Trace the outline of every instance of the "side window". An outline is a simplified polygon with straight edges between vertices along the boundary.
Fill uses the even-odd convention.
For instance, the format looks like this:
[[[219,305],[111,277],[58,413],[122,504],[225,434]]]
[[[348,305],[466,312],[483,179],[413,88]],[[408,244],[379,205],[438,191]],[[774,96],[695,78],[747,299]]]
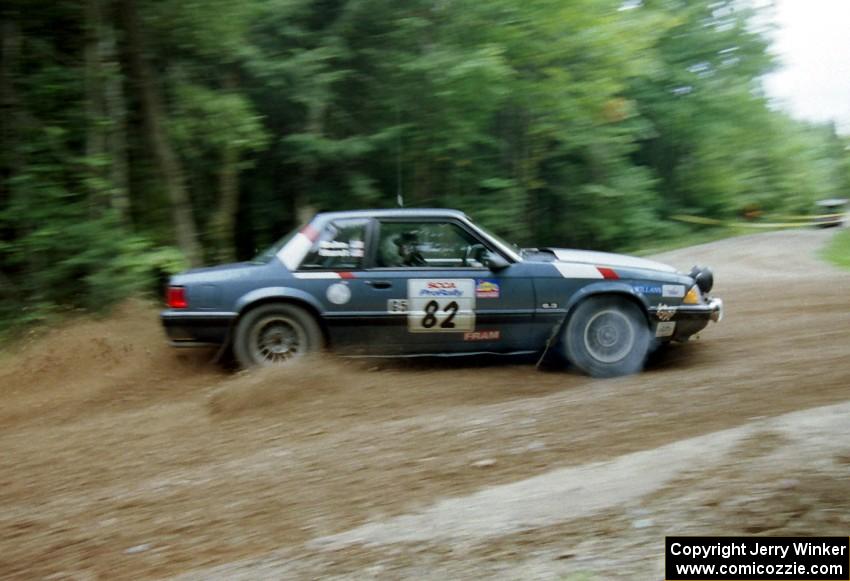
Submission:
[[[315,241],[301,264],[299,269],[341,269],[345,270],[362,268],[365,252],[365,242],[368,219],[355,219],[337,220],[327,225]]]
[[[417,267],[444,268],[483,267],[482,257],[486,251],[485,247],[463,229],[453,223],[435,222],[381,222],[380,237],[377,255],[377,267]]]

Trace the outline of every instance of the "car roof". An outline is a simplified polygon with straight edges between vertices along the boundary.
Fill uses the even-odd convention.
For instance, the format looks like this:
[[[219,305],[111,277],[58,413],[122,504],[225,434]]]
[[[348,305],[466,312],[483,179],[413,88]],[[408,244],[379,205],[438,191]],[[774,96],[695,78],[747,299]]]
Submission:
[[[453,218],[468,219],[464,213],[460,211],[452,209],[428,208],[395,208],[393,209],[366,209],[330,212],[322,212],[316,215],[316,218],[327,219],[336,219],[360,217],[381,218],[413,218],[436,217],[448,217]]]

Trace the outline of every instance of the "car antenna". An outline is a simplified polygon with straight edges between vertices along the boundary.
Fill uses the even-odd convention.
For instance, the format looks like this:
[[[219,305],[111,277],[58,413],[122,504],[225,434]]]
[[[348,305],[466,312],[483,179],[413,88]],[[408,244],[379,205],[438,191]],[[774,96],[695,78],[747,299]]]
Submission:
[[[402,208],[404,207],[402,176],[402,143],[401,134],[402,134],[400,122],[400,110],[397,102],[396,107],[396,119],[399,132],[397,142],[396,176],[397,182],[397,205]]]

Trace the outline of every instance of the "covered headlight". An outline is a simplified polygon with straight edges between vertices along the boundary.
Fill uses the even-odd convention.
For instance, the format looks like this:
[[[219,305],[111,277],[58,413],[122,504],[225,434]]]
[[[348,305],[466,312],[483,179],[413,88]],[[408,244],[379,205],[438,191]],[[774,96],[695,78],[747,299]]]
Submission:
[[[700,291],[705,294],[709,293],[713,287],[714,282],[713,271],[708,267],[704,267],[694,266],[691,270],[689,274],[694,280]]]
[[[683,304],[700,304],[702,301],[702,296],[699,288],[696,284],[688,290],[683,300]]]

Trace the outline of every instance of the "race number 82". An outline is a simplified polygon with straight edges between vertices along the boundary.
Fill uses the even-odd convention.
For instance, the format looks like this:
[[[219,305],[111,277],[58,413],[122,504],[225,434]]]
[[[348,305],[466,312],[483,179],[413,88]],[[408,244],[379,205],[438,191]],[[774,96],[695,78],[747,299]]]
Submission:
[[[435,300],[431,300],[425,306],[425,314],[421,323],[423,328],[429,329],[434,327],[438,322],[437,313],[440,309],[439,303]],[[453,321],[457,313],[459,306],[456,301],[452,301],[443,308],[443,312],[449,315],[439,323],[440,328],[447,329],[452,329],[456,327]]]
[[[473,279],[409,279],[408,284],[408,331],[414,333],[445,333],[474,331],[475,327],[475,299]]]

